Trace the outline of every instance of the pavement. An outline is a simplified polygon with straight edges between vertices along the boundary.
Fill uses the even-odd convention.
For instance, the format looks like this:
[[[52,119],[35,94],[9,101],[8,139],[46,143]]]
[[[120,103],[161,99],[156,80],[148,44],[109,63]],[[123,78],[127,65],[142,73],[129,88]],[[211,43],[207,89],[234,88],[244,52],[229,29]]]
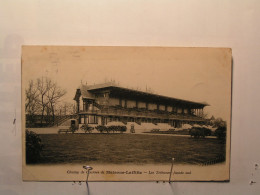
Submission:
[[[59,129],[61,129],[64,127],[50,127],[48,128],[26,128],[30,131],[32,131],[38,134],[58,134]],[[163,136],[167,136],[184,137],[190,137],[190,135],[171,134],[167,134],[153,133],[147,133],[137,132],[133,134],[144,135],[150,135]],[[85,132],[81,130],[79,130],[74,133],[78,134],[85,134]],[[207,136],[205,138],[217,139],[216,138],[215,136]],[[96,130],[95,130],[91,133],[95,133],[99,134],[100,133]],[[127,132],[124,134],[131,134],[133,133]]]

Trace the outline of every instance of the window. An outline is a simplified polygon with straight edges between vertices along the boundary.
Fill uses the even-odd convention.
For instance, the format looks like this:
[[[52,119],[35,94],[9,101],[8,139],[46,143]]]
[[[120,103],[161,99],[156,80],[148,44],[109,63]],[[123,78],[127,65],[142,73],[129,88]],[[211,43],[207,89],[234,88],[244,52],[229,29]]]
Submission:
[[[81,124],[84,124],[85,122],[85,118],[81,116],[80,121]]]
[[[89,118],[89,123],[92,124],[97,124],[97,117],[93,115],[90,115]]]
[[[86,102],[87,101],[83,100],[83,111],[86,111]]]

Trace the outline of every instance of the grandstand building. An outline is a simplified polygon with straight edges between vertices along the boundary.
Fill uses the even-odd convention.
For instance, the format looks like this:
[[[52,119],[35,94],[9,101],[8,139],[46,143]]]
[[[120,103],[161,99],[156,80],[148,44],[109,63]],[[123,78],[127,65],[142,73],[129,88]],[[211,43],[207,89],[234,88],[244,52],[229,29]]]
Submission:
[[[113,121],[119,121],[127,125],[134,123],[136,126],[147,125],[155,129],[158,126],[165,126],[165,130],[167,127],[178,128],[185,124],[204,124],[205,120],[203,117],[203,108],[209,104],[205,103],[202,103],[184,100],[165,96],[147,92],[120,87],[113,82],[108,82],[108,83],[93,85],[81,85],[81,87],[77,89],[74,99],[76,102],[77,112],[77,116],[80,124],[105,125]]]

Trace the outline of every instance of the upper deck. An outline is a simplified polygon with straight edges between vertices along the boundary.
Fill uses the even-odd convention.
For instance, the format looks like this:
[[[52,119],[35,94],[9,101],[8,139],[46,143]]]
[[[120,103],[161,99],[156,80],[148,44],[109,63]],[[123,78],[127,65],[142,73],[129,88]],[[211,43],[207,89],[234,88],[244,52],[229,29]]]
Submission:
[[[210,105],[204,102],[198,102],[181,99],[157,94],[148,92],[121,87],[112,82],[108,83],[101,84],[95,85],[82,85],[80,89],[81,94],[83,98],[94,99],[97,95],[98,94],[108,94],[109,97],[139,101],[147,102],[151,103],[167,105],[171,105],[169,106],[175,105],[188,107],[192,109],[200,109]],[[74,100],[77,97],[75,96]]]

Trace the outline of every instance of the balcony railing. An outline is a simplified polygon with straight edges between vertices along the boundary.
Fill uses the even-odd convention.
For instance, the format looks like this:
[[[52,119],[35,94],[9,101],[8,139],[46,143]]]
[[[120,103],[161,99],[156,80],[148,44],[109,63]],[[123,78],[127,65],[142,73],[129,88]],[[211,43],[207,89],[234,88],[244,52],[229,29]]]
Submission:
[[[80,112],[78,113],[83,114],[96,114],[99,112],[96,110],[87,110],[89,111],[80,110]]]
[[[132,108],[122,108],[109,107],[99,110],[82,111],[79,113],[84,114],[96,114],[101,115],[118,116],[131,117],[150,118],[158,118],[167,119],[194,120],[203,120],[203,118],[201,117],[190,114],[186,114],[174,113],[166,111],[151,110]]]

